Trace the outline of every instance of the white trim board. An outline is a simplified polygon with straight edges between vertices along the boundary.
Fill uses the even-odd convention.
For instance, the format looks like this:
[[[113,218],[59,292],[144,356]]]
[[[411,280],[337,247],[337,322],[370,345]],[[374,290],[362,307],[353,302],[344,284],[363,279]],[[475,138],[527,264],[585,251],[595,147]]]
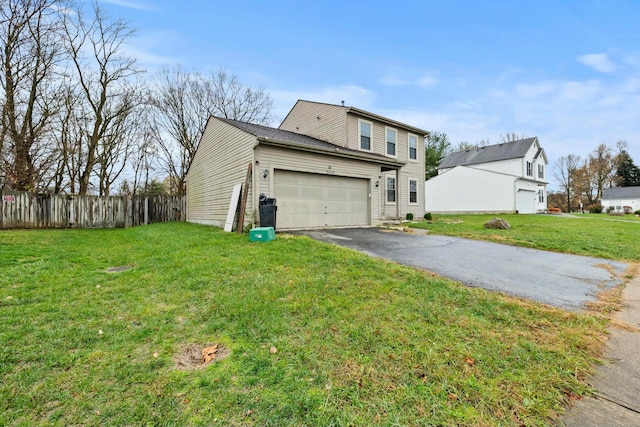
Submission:
[[[234,185],[229,208],[224,228],[224,231],[231,232],[233,228],[233,225],[239,201],[241,191],[242,183]]]

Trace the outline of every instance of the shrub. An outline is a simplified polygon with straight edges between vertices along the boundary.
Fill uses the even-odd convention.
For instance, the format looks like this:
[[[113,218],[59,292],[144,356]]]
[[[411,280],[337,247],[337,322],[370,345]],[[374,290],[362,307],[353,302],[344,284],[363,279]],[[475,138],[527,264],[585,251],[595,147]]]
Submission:
[[[424,214],[424,219],[428,221],[432,221],[432,214],[429,212],[428,212]]]
[[[609,206],[606,208],[606,212],[609,213],[611,213],[614,209],[614,207],[613,206]]]
[[[407,213],[406,216],[406,220],[410,220],[409,221],[413,220],[414,216],[413,213]]]
[[[601,204],[597,203],[598,204],[594,204],[587,206],[587,210],[591,213],[602,213],[603,209],[603,207]]]
[[[635,211],[634,212],[635,215],[640,215],[640,210],[637,210]]]

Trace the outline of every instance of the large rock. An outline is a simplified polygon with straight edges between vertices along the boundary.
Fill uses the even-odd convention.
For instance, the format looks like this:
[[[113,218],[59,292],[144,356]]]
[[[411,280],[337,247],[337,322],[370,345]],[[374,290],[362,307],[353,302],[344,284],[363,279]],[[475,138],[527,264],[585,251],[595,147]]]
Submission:
[[[506,220],[499,218],[496,217],[484,224],[484,228],[491,229],[510,229],[510,224]]]

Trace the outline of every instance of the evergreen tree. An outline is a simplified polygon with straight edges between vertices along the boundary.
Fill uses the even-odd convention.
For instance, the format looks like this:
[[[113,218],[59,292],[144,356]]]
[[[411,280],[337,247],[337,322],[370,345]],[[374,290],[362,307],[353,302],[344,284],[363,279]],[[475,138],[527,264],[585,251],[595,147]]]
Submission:
[[[446,133],[434,132],[430,132],[425,139],[425,179],[427,180],[437,175],[438,173],[438,168],[443,159],[449,155],[452,151],[450,142]]]
[[[636,186],[640,186],[640,168],[634,164],[633,160],[626,150],[622,150],[618,157],[618,164],[616,174],[618,178],[618,183],[620,187]]]

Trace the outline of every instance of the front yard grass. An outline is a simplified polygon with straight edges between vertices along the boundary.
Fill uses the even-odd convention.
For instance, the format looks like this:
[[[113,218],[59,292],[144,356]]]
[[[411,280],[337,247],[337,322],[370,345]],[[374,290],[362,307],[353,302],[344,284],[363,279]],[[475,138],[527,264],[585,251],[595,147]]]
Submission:
[[[571,313],[461,285],[432,275],[306,238],[281,235],[270,243],[251,243],[246,235],[229,234],[215,228],[181,223],[165,223],[123,230],[0,231],[0,425],[22,426],[79,425],[175,425],[238,426],[417,425],[530,426],[551,424],[568,401],[591,392],[584,380],[601,348],[607,320],[589,313]],[[179,369],[177,362],[187,345],[216,343],[229,352],[224,359],[194,370]],[[110,267],[130,267],[116,272],[106,272]],[[553,235],[548,222],[540,225]]]
[[[557,215],[526,215],[504,214],[482,215],[433,215],[431,223],[424,221],[411,223],[410,227],[428,229],[429,233],[497,242],[552,251],[628,261],[640,261],[640,246],[638,242],[640,235],[640,224],[635,216],[629,215],[622,217],[610,216],[606,214],[577,214],[573,217],[565,217]],[[484,229],[483,224],[495,217],[506,219],[510,223],[511,229],[505,230]]]

